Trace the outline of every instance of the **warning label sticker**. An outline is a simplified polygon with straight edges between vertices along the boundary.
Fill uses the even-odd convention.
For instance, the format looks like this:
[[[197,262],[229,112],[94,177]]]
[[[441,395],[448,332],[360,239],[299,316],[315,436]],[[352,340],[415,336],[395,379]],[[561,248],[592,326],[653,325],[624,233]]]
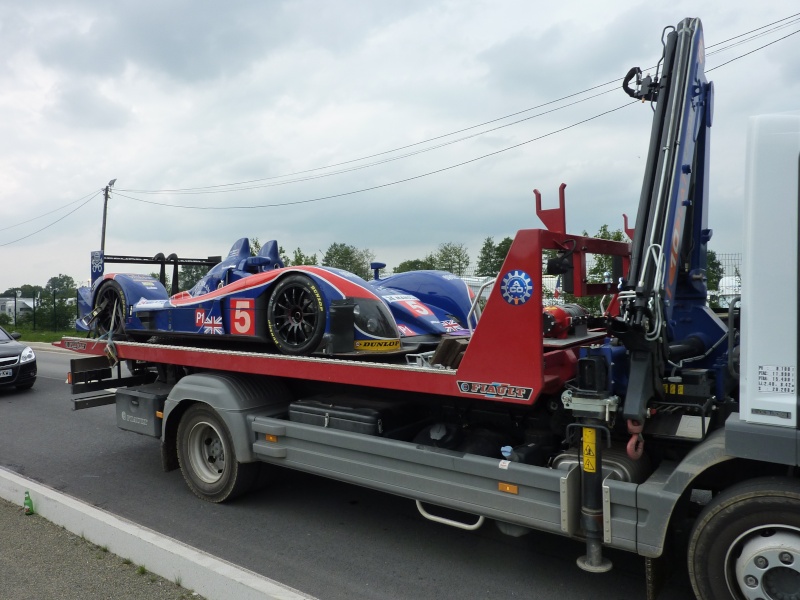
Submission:
[[[758,365],[758,392],[763,393],[788,394],[796,394],[796,368],[792,366]]]
[[[597,468],[596,463],[596,431],[592,428],[585,427],[583,430],[582,458],[584,471],[588,473],[595,473]]]

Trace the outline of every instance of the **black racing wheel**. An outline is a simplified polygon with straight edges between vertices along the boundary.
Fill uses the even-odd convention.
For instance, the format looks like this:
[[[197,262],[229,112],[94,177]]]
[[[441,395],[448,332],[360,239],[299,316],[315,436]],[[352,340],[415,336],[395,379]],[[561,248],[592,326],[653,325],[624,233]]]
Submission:
[[[95,310],[100,309],[95,319],[95,329],[100,336],[111,332],[112,335],[124,333],[124,324],[127,312],[127,303],[124,291],[118,283],[112,280],[103,283],[100,287],[96,295],[94,305]]]
[[[293,355],[307,355],[312,353],[319,347],[326,328],[326,313],[320,289],[314,281],[305,275],[293,274],[281,280],[276,286],[269,299],[267,310],[267,317],[270,336],[281,353]]]

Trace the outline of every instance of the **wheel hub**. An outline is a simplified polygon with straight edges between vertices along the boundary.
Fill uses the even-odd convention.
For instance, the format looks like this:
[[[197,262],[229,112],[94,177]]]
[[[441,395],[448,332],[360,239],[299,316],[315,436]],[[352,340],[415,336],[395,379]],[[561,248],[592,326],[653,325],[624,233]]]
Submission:
[[[800,600],[800,531],[783,529],[775,527],[761,529],[750,536],[745,542],[735,564],[736,582],[740,593],[748,600]]]
[[[188,456],[194,471],[201,480],[208,484],[216,483],[221,478],[226,466],[225,457],[225,446],[218,431],[210,424],[201,422],[194,426],[189,435]]]

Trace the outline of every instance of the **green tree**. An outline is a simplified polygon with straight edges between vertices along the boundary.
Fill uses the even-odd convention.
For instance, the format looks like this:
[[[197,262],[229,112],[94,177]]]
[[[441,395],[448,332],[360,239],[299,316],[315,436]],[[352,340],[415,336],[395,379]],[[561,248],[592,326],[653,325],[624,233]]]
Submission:
[[[185,291],[190,289],[203,277],[207,274],[211,267],[200,265],[181,265],[179,271],[179,287],[180,291]]]
[[[463,275],[470,262],[468,251],[464,245],[451,242],[447,242],[439,245],[435,255],[437,268],[448,271],[460,276]]]
[[[506,237],[498,243],[496,249],[496,268],[495,272],[496,274],[500,271],[513,242],[513,239],[510,237]]]
[[[74,293],[76,289],[76,284],[73,278],[67,275],[60,274],[57,276],[50,278],[45,286],[45,290],[49,292],[55,291],[59,293]]]
[[[506,237],[498,243],[496,245],[492,237],[487,237],[479,253],[476,271],[476,276],[496,276],[498,275],[513,242],[512,238]]]
[[[494,267],[496,261],[495,258],[497,251],[497,247],[492,237],[490,236],[485,239],[478,255],[476,271],[476,276],[493,276],[497,274]]]
[[[283,261],[287,266],[292,265],[300,266],[298,265],[305,265],[312,266],[317,264],[317,255],[316,253],[308,255],[304,254],[302,250],[299,247],[294,250],[291,258]]]
[[[353,273],[365,279],[371,279],[371,274],[370,264],[374,259],[374,255],[369,249],[359,249],[354,246],[341,243],[333,243],[327,250],[322,260],[322,265],[332,267],[339,268]]]
[[[17,288],[9,288],[2,293],[0,297],[12,298],[17,295],[17,291],[19,291],[22,298],[34,298],[44,290],[43,286],[36,285],[25,284]]]
[[[724,269],[720,260],[719,260],[715,251],[709,249],[706,256],[707,264],[706,268],[707,286],[707,290],[719,290],[719,284],[724,274]]]
[[[437,268],[436,259],[435,255],[431,253],[426,256],[422,259],[414,259],[403,261],[394,269],[393,273],[398,273],[419,270],[432,270]]]

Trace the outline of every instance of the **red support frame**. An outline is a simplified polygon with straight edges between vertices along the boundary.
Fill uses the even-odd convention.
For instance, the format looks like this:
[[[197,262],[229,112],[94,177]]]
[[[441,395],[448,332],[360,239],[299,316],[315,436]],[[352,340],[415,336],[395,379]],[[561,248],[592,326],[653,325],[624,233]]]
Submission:
[[[586,277],[586,254],[622,255],[625,271],[628,267],[630,246],[626,243],[572,235],[552,230],[520,230],[516,235],[477,326],[457,370],[447,370],[319,357],[303,357],[126,342],[115,342],[115,349],[119,358],[200,368],[347,384],[430,394],[487,400],[522,405],[531,405],[543,394],[556,394],[574,374],[579,347],[588,339],[546,340],[542,333],[542,251],[573,247],[575,296],[597,295],[610,293],[605,284],[590,284]],[[79,338],[65,338],[55,345],[87,354],[104,354],[106,343]],[[601,341],[605,332],[594,332],[589,341]]]

